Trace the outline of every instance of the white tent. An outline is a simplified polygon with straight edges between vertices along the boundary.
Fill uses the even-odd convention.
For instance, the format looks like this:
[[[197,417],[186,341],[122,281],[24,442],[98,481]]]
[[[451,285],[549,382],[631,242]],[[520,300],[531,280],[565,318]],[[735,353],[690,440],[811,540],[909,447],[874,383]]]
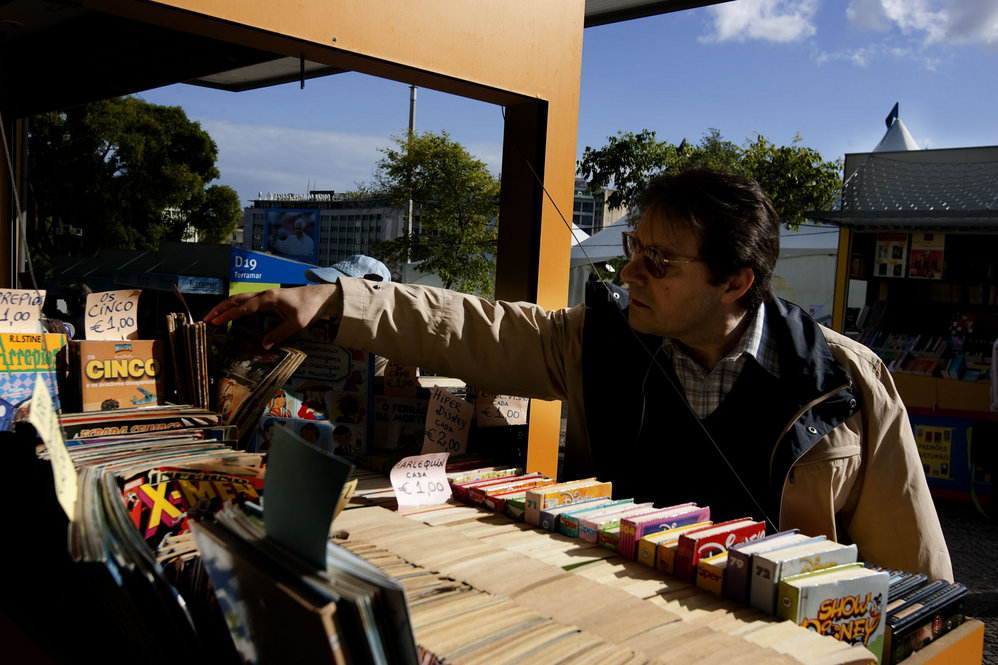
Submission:
[[[778,296],[799,305],[821,323],[830,324],[832,315],[839,229],[831,225],[821,226],[808,223],[800,225],[797,231],[782,229],[780,240],[780,254],[775,267],[772,282],[773,291]]]
[[[583,301],[586,283],[591,273],[594,264],[602,274],[606,261],[623,255],[621,240],[621,232],[629,228],[628,221],[629,217],[625,215],[614,223],[589,237],[574,245],[571,250],[568,306],[573,306]]]
[[[873,150],[873,152],[906,151],[913,150],[921,150],[899,117],[899,104],[896,103],[887,117],[885,121],[887,126],[887,130],[881,140]]]

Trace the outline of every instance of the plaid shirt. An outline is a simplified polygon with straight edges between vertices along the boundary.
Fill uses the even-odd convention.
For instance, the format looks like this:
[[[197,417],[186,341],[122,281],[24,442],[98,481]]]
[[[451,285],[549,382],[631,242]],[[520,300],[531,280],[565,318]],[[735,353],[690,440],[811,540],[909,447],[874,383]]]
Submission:
[[[717,408],[732,388],[750,356],[774,376],[779,376],[777,352],[765,325],[764,305],[760,304],[753,316],[748,327],[736,347],[715,366],[709,373],[695,361],[673,340],[667,339],[663,341],[662,349],[671,362],[691,407],[700,419],[706,418]]]

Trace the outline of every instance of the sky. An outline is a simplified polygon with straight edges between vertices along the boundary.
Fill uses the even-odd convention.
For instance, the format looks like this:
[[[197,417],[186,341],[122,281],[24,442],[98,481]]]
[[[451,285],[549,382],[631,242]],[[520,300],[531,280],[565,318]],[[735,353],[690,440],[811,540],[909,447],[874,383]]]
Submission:
[[[896,102],[901,120],[922,149],[998,145],[998,0],[738,0],[584,30],[577,160],[588,145],[597,149],[620,132],[655,131],[658,140],[697,142],[712,129],[740,146],[760,134],[776,145],[789,145],[799,136],[801,145],[815,149],[828,161],[873,149],[886,132],[885,119]],[[406,84],[351,72],[308,81],[237,93],[180,84],[143,92],[138,96],[154,104],[179,106],[217,142],[219,183],[234,188],[246,206],[261,193],[305,193],[311,189],[346,191],[371,181],[381,151],[408,130],[410,89]],[[415,130],[447,133],[499,176],[503,121],[500,107],[419,87],[415,107]]]

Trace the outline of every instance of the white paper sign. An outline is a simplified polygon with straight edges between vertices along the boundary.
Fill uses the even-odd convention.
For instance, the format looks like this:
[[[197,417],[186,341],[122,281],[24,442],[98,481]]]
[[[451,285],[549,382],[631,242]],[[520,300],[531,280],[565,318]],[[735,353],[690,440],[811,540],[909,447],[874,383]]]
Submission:
[[[421,453],[445,452],[457,455],[465,452],[471,422],[474,416],[474,406],[467,401],[435,385],[429,401],[425,423],[424,438]]]
[[[38,333],[41,310],[45,297],[45,291],[5,289],[0,289],[0,332],[15,332]]]
[[[507,395],[496,395],[480,392],[475,398],[475,412],[476,424],[480,427],[491,427],[527,424],[527,415],[529,400],[525,398]]]
[[[138,339],[137,328],[138,301],[141,290],[134,289],[110,291],[88,294],[86,303],[85,332],[85,340],[115,340]]]
[[[77,494],[77,474],[65,444],[52,400],[43,378],[38,376],[30,403],[29,422],[33,425],[49,452],[54,478],[54,484],[57,498],[72,523],[74,519]]]
[[[435,505],[446,503],[452,494],[451,489],[446,477],[446,464],[450,453],[442,452],[407,457],[398,462],[390,471],[390,480],[394,489],[399,509],[425,505]]]

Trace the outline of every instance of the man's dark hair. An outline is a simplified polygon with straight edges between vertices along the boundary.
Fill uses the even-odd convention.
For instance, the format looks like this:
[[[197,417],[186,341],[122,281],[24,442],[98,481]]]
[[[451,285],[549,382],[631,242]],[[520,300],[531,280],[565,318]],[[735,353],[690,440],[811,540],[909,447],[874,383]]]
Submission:
[[[652,211],[668,224],[688,228],[699,241],[700,254],[711,273],[715,284],[747,267],[754,272],[754,283],[742,298],[742,302],[750,312],[771,296],[771,277],[779,252],[780,221],[771,201],[754,180],[734,173],[708,169],[692,169],[676,173],[667,172],[652,177],[637,198],[635,208],[641,214]]]

